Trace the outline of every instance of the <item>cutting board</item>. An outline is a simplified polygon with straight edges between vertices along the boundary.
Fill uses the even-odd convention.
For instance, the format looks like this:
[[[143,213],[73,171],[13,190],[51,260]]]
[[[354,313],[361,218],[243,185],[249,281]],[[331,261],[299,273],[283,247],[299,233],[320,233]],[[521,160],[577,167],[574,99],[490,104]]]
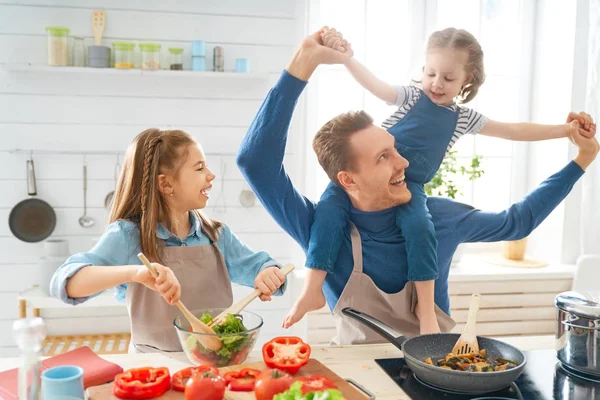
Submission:
[[[345,400],[364,400],[368,397],[365,396],[350,384],[336,374],[317,360],[312,358],[295,376],[305,376],[318,375],[325,376],[333,380],[344,396]],[[112,383],[99,386],[91,387],[86,391],[90,400],[120,400],[112,394]],[[253,392],[236,392],[226,391],[225,396],[225,400],[256,400]],[[251,363],[221,368],[221,374],[231,371],[241,370],[243,368],[253,368],[261,370],[266,369],[263,362]],[[162,400],[184,400],[184,393],[171,390],[161,396],[156,398]],[[177,371],[170,370],[171,374]]]

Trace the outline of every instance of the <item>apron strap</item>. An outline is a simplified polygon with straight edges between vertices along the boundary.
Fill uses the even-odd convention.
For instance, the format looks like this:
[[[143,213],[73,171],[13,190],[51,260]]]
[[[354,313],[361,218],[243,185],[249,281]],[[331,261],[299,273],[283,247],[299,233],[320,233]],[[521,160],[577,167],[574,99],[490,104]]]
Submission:
[[[358,272],[362,273],[363,271],[362,244],[360,234],[357,229],[355,225],[350,221],[350,228],[351,228],[350,232],[352,248],[353,257],[354,263],[353,272]]]

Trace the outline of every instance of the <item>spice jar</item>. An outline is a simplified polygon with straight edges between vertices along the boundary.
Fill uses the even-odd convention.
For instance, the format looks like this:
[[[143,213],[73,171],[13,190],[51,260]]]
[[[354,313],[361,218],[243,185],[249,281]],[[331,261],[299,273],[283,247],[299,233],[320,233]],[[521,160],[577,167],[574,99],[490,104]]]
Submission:
[[[68,40],[69,28],[49,26],[45,28],[48,34],[48,65],[55,66],[68,66]]]
[[[170,56],[171,57],[170,64],[170,70],[183,70],[183,48],[169,48]]]
[[[216,46],[213,50],[213,71],[219,72],[223,72],[224,70],[224,59],[223,48],[220,46]]]
[[[134,68],[134,50],[135,44],[131,42],[112,42],[113,49],[114,63],[114,68],[121,68],[123,69]]]
[[[139,45],[141,52],[141,58],[142,62],[141,69],[156,70],[160,68],[160,53],[161,45],[154,43],[143,43]]]

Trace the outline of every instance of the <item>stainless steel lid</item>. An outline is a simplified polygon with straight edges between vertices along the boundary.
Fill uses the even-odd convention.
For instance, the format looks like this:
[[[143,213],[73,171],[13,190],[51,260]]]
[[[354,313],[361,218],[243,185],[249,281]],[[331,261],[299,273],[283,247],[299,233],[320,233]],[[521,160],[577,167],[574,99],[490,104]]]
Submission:
[[[600,318],[600,292],[584,291],[579,292],[575,291],[569,291],[559,294],[555,299],[555,306],[563,310],[579,316],[595,319]]]

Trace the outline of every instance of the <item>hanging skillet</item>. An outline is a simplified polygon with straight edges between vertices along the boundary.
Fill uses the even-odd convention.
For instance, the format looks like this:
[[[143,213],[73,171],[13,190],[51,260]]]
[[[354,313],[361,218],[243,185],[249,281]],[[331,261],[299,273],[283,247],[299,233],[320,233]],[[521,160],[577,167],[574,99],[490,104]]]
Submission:
[[[55,229],[56,223],[56,215],[52,207],[46,202],[37,198],[29,197],[31,198],[23,200],[14,206],[9,216],[9,227],[14,236],[23,241],[31,243],[39,242],[49,237]],[[28,194],[31,196],[37,196],[35,173],[33,159],[27,160],[27,182]]]

